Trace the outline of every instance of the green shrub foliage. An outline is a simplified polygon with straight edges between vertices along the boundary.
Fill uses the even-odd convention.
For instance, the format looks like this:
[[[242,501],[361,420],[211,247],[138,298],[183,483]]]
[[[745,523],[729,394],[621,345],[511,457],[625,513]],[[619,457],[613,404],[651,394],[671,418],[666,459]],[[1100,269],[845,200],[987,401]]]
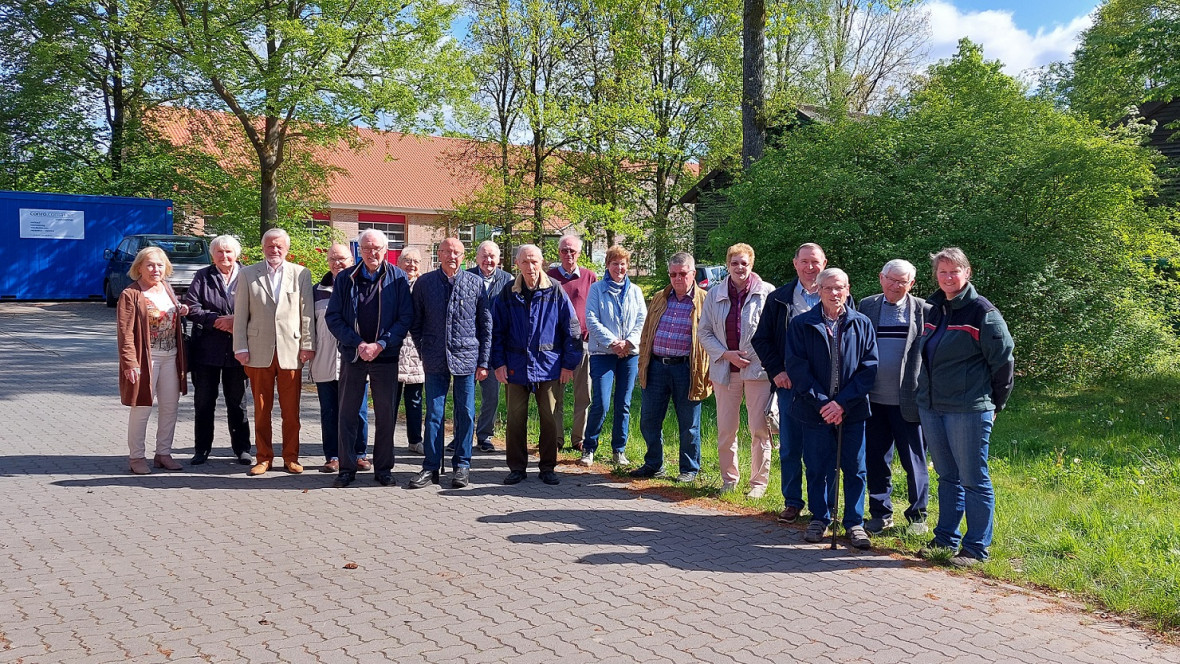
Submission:
[[[1109,130],[1029,96],[1021,84],[1000,72],[1000,63],[985,61],[980,47],[964,40],[954,58],[935,64],[911,92],[881,116],[811,124],[789,132],[727,192],[734,211],[730,222],[710,236],[714,254],[732,242],[747,241],[757,250],[759,274],[778,285],[794,276],[790,260],[797,245],[816,241],[825,248],[830,264],[848,271],[856,298],[880,292],[877,276],[883,264],[894,257],[911,260],[919,269],[915,294],[926,296],[935,290],[928,254],[946,246],[961,246],[972,262],[977,289],[1001,309],[1016,339],[1017,371],[1026,376],[1085,380],[1114,371],[1145,367],[1175,341],[1168,320],[1175,315],[1177,295],[1160,266],[1177,265],[1173,210],[1149,209],[1144,202],[1157,185],[1153,152],[1141,146],[1134,130]]]

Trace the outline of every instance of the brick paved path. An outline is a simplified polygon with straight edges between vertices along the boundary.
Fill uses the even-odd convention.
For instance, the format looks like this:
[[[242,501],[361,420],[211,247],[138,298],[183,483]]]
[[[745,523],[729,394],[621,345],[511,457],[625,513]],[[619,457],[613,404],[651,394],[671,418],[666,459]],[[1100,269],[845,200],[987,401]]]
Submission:
[[[497,484],[506,471],[502,456],[477,457],[470,490],[379,488],[366,473],[348,490],[327,489],[332,478],[314,472],[249,478],[229,458],[223,421],[211,462],[193,472],[131,476],[126,472],[125,411],[117,399],[113,312],[99,304],[1,305],[0,312],[0,662],[513,662],[816,662],[1180,662],[1180,651],[1131,629],[1075,611],[1044,598],[893,557],[805,544],[800,531],[760,519],[725,515],[631,492],[602,475],[565,473],[560,487],[546,487],[534,477],[513,488]],[[316,398],[304,395],[304,463],[319,464]],[[182,398],[176,457],[186,463],[191,450],[191,402]],[[401,458],[394,474],[403,483],[420,458]]]

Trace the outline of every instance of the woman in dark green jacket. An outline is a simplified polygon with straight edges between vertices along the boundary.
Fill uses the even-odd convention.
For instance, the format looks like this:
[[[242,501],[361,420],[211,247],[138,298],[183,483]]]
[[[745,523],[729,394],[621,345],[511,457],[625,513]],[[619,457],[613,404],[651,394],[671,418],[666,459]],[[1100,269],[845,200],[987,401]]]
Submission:
[[[930,256],[940,290],[926,300],[931,305],[919,343],[923,361],[916,396],[924,436],[938,476],[939,518],[929,548],[937,547],[958,550],[950,561],[957,566],[971,566],[987,559],[993,532],[995,499],[988,469],[989,438],[996,412],[1002,410],[1013,385],[1013,342],[1002,315],[989,301],[978,295],[970,282],[971,266],[962,250],[953,246]],[[960,523],[966,516],[967,530],[960,536]]]

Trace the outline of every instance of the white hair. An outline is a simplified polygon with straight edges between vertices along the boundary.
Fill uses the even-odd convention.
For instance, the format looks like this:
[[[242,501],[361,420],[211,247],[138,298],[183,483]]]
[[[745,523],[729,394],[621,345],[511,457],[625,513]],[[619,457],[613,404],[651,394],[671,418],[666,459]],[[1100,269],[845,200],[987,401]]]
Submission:
[[[477,253],[491,253],[494,249],[494,255],[499,256],[500,254],[500,249],[498,244],[491,240],[485,240],[478,245],[477,249]]]
[[[513,258],[514,262],[518,260],[525,250],[535,250],[543,257],[543,252],[536,244],[523,244],[516,247]]]
[[[897,272],[903,274],[911,281],[916,278],[916,267],[911,263],[903,259],[894,259],[887,262],[883,267],[881,271],[881,275],[886,276],[893,272]]]
[[[214,252],[221,248],[230,249],[237,258],[241,255],[242,248],[240,242],[233,235],[219,235],[210,242],[210,251]]]
[[[565,234],[559,240],[559,248],[563,245],[567,244],[571,242],[576,242],[578,251],[581,251],[583,244],[582,238],[575,234]]]
[[[358,244],[363,243],[366,237],[375,239],[380,246],[388,247],[388,239],[385,233],[377,229],[370,228],[361,231],[358,237]]]
[[[399,256],[399,258],[403,256],[416,255],[420,261],[423,257],[422,251],[416,247],[408,247],[403,249]]]
[[[291,241],[290,235],[284,229],[278,228],[271,228],[264,233],[261,239],[261,244],[265,245],[268,239],[268,238],[275,237],[283,239],[288,247],[290,247]]]
[[[837,277],[843,278],[846,285],[851,286],[846,272],[839,268],[826,268],[817,275],[816,283],[821,286],[829,279]]]

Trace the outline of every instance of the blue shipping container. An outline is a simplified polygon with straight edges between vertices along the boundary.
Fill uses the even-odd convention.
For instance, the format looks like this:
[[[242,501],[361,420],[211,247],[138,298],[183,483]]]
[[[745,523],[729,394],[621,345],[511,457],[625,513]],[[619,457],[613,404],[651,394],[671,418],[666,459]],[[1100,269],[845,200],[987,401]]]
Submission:
[[[39,300],[96,299],[103,297],[103,278],[107,263],[103,256],[105,249],[114,249],[125,235],[144,233],[173,234],[172,201],[140,198],[0,191],[0,263],[5,266],[0,272],[0,299]]]

